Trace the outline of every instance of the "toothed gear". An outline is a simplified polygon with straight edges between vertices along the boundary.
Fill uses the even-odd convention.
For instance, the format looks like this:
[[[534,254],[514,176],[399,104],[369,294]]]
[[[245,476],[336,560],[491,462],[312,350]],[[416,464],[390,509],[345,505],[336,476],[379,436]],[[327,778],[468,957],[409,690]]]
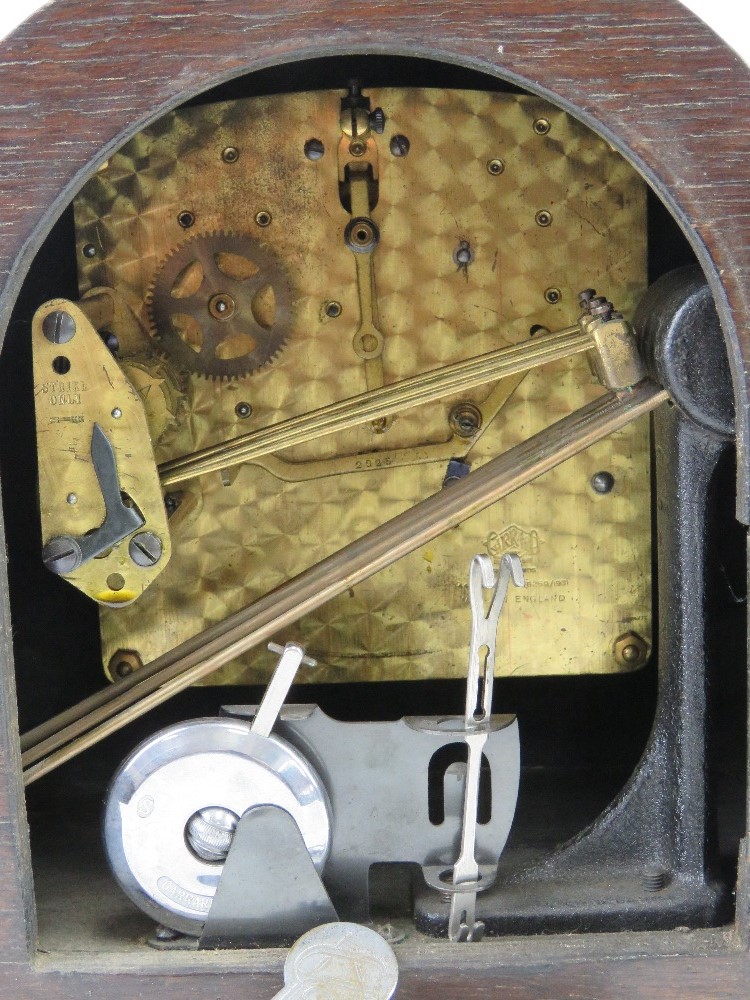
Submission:
[[[157,273],[148,298],[148,311],[154,335],[174,363],[183,370],[215,378],[237,378],[251,373],[272,361],[287,340],[292,311],[291,289],[282,267],[272,253],[250,237],[232,233],[215,232],[196,236],[180,246],[165,259]]]

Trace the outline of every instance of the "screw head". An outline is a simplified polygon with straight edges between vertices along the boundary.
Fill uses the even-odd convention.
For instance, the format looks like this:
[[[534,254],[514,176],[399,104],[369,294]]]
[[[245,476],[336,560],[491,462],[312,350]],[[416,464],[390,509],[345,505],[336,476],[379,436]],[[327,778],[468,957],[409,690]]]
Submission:
[[[632,669],[644,665],[647,661],[650,649],[645,639],[635,632],[630,631],[619,636],[614,643],[613,650],[616,662],[621,668]]]
[[[112,353],[116,353],[119,349],[120,346],[118,337],[114,334],[108,331],[103,331],[100,335],[105,345]]]
[[[150,531],[136,533],[131,539],[128,550],[131,560],[138,566],[144,568],[153,566],[160,560],[163,550],[162,542],[156,534]]]
[[[388,944],[400,944],[408,938],[408,933],[400,928],[396,927],[389,923],[374,928],[376,931]]]
[[[122,410],[118,407],[114,407],[111,412],[111,416],[115,419],[120,419],[122,416]]]
[[[42,328],[45,338],[50,342],[54,344],[64,344],[69,342],[76,334],[76,324],[74,318],[67,312],[60,310],[56,310],[46,315],[42,324]]]
[[[108,667],[110,675],[121,679],[131,675],[133,672],[142,668],[143,664],[141,657],[136,651],[125,649],[118,649],[110,659]]]
[[[180,498],[179,494],[169,493],[165,495],[164,502],[168,518],[171,517],[180,505]]]
[[[468,402],[464,402],[457,405],[452,409],[449,415],[449,424],[454,433],[460,437],[465,438],[473,437],[482,425],[482,414],[478,407],[472,403]]]
[[[169,942],[177,940],[182,936],[179,932],[160,924],[156,926],[154,933],[154,937],[157,941],[164,942]]]
[[[599,301],[600,297],[592,300],[589,310],[592,316],[601,318],[606,321],[612,318],[613,308],[613,304],[607,300]]]
[[[309,160],[314,161],[320,160],[324,156],[325,150],[324,144],[319,138],[311,138],[306,141],[304,145],[304,154]]]
[[[389,144],[391,154],[396,157],[403,157],[407,156],[410,150],[410,140],[405,136],[401,134],[397,134],[392,137]]]
[[[615,483],[615,477],[608,471],[601,470],[597,472],[592,476],[590,481],[592,489],[599,494],[608,494],[613,490]]]
[[[370,113],[368,121],[370,129],[377,134],[381,134],[384,132],[386,121],[386,117],[385,113],[381,107],[377,107]]]
[[[58,536],[51,539],[44,547],[42,553],[42,560],[46,568],[57,575],[64,575],[73,572],[81,565],[82,557],[80,546],[76,540],[69,536]]]
[[[83,256],[90,259],[96,256],[97,251],[95,245],[91,243],[88,243],[83,246],[82,250]]]
[[[463,458],[451,458],[448,463],[442,486],[444,488],[470,474],[470,465]]]
[[[592,288],[587,288],[578,293],[578,302],[580,307],[585,311],[589,311],[591,302],[596,296],[596,290]]]
[[[224,162],[230,164],[237,162],[240,155],[239,150],[233,146],[229,146],[222,150],[221,158]]]
[[[224,322],[229,320],[235,315],[236,309],[236,303],[234,298],[229,294],[225,292],[218,292],[209,299],[208,306],[208,312],[214,319]]]
[[[220,863],[224,861],[228,854],[239,818],[233,811],[223,807],[208,807],[200,810],[192,815],[185,828],[185,837],[189,847],[196,856],[207,862]]]
[[[349,150],[350,154],[356,157],[360,157],[365,154],[367,147],[366,142],[356,139],[349,143]]]
[[[75,505],[78,501],[78,497],[76,493],[72,492],[66,496],[66,502],[70,505]]]
[[[487,163],[487,170],[491,175],[496,176],[502,174],[505,168],[504,163],[500,158],[492,158]]]
[[[606,297],[599,295],[595,295],[588,300],[588,310],[593,315],[600,315],[610,305]]]
[[[471,247],[468,241],[462,240],[454,251],[453,254],[453,258],[456,264],[460,267],[467,267],[473,261],[474,257]]]
[[[372,253],[379,243],[380,235],[379,229],[372,219],[361,217],[356,217],[348,223],[344,233],[344,239],[347,246],[356,253]]]

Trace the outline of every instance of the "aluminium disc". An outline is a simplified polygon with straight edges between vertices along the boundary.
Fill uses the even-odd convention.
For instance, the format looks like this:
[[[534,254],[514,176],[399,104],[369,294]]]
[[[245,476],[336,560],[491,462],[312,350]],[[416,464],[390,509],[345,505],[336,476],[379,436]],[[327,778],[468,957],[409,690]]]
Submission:
[[[295,819],[317,871],[324,870],[331,842],[331,816],[326,792],[317,774],[297,751],[279,737],[262,737],[252,732],[250,723],[239,718],[197,719],[169,727],[144,742],[124,761],[113,778],[105,803],[104,836],[106,852],[113,874],[128,897],[153,919],[182,933],[200,935],[222,873],[224,860],[212,854],[227,832],[211,822],[215,816],[233,816],[235,822],[253,805],[272,804],[284,808]],[[203,840],[200,854],[191,842],[191,829]],[[212,842],[206,832],[211,826],[217,839]]]

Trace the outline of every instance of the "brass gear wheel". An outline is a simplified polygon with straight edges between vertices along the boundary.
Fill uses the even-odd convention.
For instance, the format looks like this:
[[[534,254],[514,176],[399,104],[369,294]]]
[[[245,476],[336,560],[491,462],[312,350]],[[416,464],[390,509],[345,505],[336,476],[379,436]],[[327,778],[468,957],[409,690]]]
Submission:
[[[271,252],[250,237],[233,233],[214,232],[195,236],[172,252],[159,267],[147,300],[148,311],[153,333],[165,352],[180,369],[215,378],[237,378],[251,373],[272,361],[287,339],[292,313],[292,298],[290,286],[282,267]]]

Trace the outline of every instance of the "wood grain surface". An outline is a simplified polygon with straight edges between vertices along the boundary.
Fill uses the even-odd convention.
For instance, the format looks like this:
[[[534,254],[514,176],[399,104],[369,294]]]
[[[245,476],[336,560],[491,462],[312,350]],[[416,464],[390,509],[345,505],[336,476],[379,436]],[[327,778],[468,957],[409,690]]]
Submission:
[[[335,54],[388,53],[443,59],[504,77],[554,100],[606,136],[633,161],[680,221],[709,277],[724,325],[734,374],[740,439],[739,514],[750,520],[748,441],[750,405],[745,377],[750,361],[750,70],[704,26],[675,0],[484,0],[345,3],[319,0],[55,0],[0,45],[0,324],[3,328],[30,261],[53,222],[98,163],[146,123],[200,91],[239,74],[284,61]],[[0,904],[0,996],[212,998],[240,995],[252,1000],[273,996],[280,985],[278,966],[266,972],[140,973],[105,962],[109,971],[56,970],[31,956],[34,944],[33,907],[23,800],[20,786],[8,607],[3,593],[0,617],[3,669],[0,739],[0,873],[4,892]],[[536,963],[476,967],[447,948],[442,959],[412,957],[403,972],[399,998],[564,998],[603,1000],[616,997],[745,998],[750,994],[750,963],[740,946],[728,946],[724,955],[606,960],[548,958],[541,938]]]

